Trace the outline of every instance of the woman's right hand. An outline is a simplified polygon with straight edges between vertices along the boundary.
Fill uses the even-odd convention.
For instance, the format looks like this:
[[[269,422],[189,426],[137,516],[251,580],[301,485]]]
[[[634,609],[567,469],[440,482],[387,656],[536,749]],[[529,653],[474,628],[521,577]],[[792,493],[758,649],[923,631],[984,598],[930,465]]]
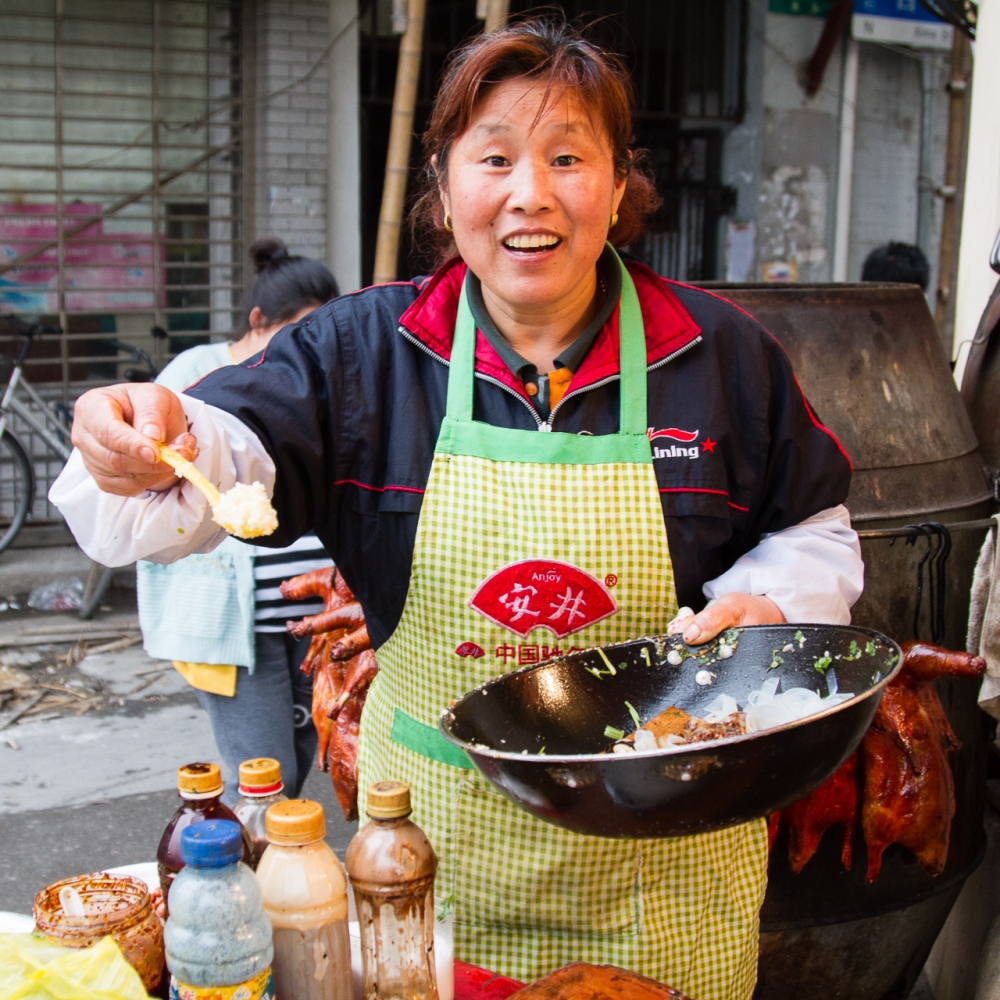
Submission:
[[[123,496],[135,496],[147,490],[162,491],[170,488],[178,480],[173,470],[158,458],[157,444],[167,443],[186,458],[193,460],[197,454],[196,441],[190,433],[180,400],[173,391],[154,383],[129,383],[91,390],[80,397],[75,404],[71,441],[79,451],[85,466],[102,491]]]

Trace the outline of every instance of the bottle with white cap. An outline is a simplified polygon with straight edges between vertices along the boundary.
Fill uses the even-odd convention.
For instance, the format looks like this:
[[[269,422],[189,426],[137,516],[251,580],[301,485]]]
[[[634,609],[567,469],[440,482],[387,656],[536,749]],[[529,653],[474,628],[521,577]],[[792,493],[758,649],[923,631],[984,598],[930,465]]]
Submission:
[[[323,807],[317,802],[299,799],[272,804],[265,815],[268,844],[255,873],[262,890],[264,907],[272,923],[274,952],[273,968],[276,996],[306,1000],[354,1000],[348,921],[347,882],[343,866],[325,842],[325,819]]]
[[[265,826],[265,816],[271,805],[288,800],[284,794],[279,760],[271,758],[255,758],[243,762],[239,767],[239,790],[242,797],[234,804],[233,811],[248,833],[253,845],[253,856],[251,866],[255,871],[262,855],[268,844]]]

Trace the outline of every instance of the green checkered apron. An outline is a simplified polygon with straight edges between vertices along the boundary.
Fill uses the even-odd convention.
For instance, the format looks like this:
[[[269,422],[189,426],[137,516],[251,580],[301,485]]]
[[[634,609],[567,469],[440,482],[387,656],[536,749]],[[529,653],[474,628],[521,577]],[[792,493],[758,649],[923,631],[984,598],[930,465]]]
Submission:
[[[669,984],[696,1000],[740,1000],[751,996],[756,976],[758,921],[766,880],[766,835],[763,821],[698,836],[658,840],[620,840],[577,835],[532,817],[501,796],[435,728],[443,708],[470,688],[513,667],[569,651],[663,632],[677,607],[672,567],[646,426],[646,352],[641,313],[633,282],[622,266],[620,433],[594,437],[504,429],[472,420],[475,326],[463,288],[454,337],[447,406],[420,515],[407,602],[397,629],[377,653],[380,670],[369,692],[361,725],[359,788],[380,780],[402,780],[411,787],[415,821],[426,831],[440,857],[436,897],[453,899],[456,957],[529,982],[571,961],[613,963]],[[592,622],[576,590],[521,584],[496,588],[493,617],[469,603],[488,579],[538,560],[542,579],[554,564],[567,566],[567,575],[611,596],[616,612]],[[553,624],[525,629],[535,619]]]

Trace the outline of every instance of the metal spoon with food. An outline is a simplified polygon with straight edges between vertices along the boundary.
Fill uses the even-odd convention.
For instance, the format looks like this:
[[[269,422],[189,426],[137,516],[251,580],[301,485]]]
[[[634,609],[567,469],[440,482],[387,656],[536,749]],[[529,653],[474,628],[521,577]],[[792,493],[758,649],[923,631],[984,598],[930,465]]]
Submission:
[[[257,481],[251,484],[238,483],[224,493],[220,492],[193,464],[171,448],[161,445],[159,449],[160,458],[174,469],[177,474],[192,483],[207,499],[213,510],[213,520],[231,534],[244,539],[254,538],[272,534],[278,526],[277,514],[270,502],[263,485]]]

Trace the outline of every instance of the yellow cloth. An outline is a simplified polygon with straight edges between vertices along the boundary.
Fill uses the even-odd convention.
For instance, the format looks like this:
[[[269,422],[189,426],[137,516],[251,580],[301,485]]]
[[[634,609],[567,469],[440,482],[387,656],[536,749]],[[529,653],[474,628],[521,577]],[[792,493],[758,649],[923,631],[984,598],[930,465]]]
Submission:
[[[206,692],[228,697],[233,697],[236,691],[237,673],[238,667],[234,665],[222,665],[173,661],[174,667],[192,687]]]
[[[568,387],[573,377],[573,373],[569,368],[563,367],[548,373],[549,387],[549,403],[550,411],[560,402]]]

